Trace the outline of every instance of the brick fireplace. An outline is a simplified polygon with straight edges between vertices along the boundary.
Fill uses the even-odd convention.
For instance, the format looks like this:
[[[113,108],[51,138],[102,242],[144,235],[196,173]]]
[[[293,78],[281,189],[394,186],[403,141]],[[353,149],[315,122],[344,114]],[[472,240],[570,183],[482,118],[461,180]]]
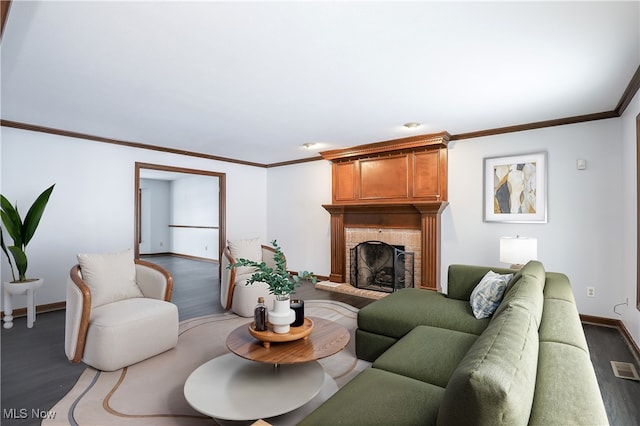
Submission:
[[[322,205],[331,215],[331,269],[330,282],[345,283],[349,281],[349,249],[359,243],[370,240],[378,240],[394,245],[402,245],[415,256],[414,286],[437,290],[440,286],[440,216],[447,204],[447,145],[450,137],[447,132],[424,135],[323,152],[323,157],[332,162],[332,204]]]

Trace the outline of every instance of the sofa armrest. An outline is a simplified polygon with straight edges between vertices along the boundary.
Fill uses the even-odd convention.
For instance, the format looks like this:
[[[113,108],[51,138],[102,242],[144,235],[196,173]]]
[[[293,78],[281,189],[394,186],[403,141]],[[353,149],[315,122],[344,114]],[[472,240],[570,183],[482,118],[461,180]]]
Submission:
[[[448,267],[448,276],[447,297],[459,300],[469,300],[473,290],[488,271],[493,271],[500,274],[507,274],[517,272],[511,269],[497,267],[453,264]]]

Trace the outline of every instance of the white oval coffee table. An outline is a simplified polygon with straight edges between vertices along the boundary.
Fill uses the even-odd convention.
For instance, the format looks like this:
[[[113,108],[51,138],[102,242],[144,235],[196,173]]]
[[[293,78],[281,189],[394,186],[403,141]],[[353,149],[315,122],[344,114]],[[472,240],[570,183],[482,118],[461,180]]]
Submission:
[[[323,368],[317,361],[304,363],[274,365],[250,361],[230,353],[213,359],[199,367],[189,376],[184,386],[184,394],[187,401],[194,409],[216,419],[242,421],[273,417],[293,411],[311,401],[320,391],[325,381],[325,374]]]
[[[269,419],[270,424],[297,424],[307,414],[325,400],[337,390],[337,384],[323,369],[317,360],[330,356],[342,350],[350,341],[350,333],[346,328],[332,321],[313,317],[314,329],[306,338],[292,341],[273,343],[267,348],[250,334],[248,323],[233,330],[227,337],[227,346],[232,352],[210,360],[192,372],[185,383],[184,394],[187,401],[195,410],[214,418],[224,425],[224,420],[235,421],[254,421],[258,419]]]

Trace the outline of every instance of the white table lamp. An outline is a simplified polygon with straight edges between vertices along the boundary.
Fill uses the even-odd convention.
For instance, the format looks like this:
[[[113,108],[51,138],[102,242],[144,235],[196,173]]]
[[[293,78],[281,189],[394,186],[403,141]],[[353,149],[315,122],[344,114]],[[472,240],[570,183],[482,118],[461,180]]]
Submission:
[[[533,238],[516,236],[517,237],[500,237],[500,262],[511,264],[511,269],[519,269],[530,260],[537,260],[537,239]]]

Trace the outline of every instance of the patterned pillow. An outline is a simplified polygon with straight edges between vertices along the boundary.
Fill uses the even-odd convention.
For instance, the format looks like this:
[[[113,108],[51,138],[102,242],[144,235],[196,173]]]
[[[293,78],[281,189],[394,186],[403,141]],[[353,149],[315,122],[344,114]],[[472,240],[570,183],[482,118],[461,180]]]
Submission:
[[[500,275],[492,271],[488,271],[472,292],[470,299],[470,304],[472,308],[474,316],[478,319],[487,318],[491,316],[500,304],[506,288],[513,275],[511,274]]]

